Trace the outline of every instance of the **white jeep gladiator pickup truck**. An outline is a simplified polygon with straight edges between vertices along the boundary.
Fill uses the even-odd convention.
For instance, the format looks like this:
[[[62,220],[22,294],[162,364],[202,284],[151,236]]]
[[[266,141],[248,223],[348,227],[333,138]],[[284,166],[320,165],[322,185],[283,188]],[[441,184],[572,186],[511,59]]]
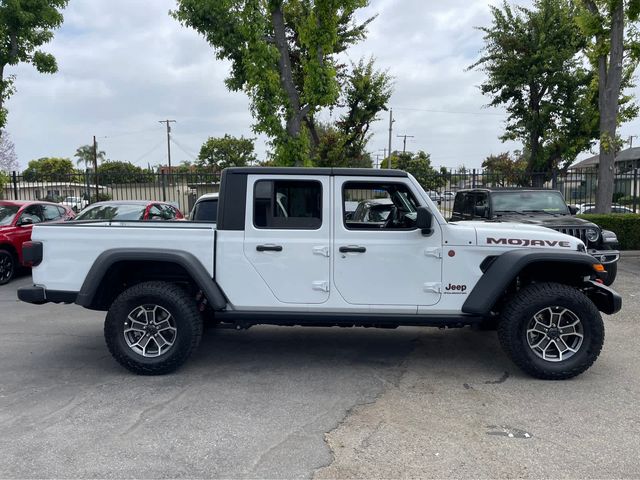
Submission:
[[[415,178],[399,170],[266,168],[228,168],[222,175],[217,225],[203,223],[77,222],[36,226],[23,256],[33,267],[33,286],[19,289],[19,299],[35,304],[74,303],[92,310],[107,311],[104,329],[107,346],[116,360],[131,371],[141,374],[166,374],[183,364],[199,344],[205,320],[240,329],[259,324],[318,326],[418,326],[459,327],[478,325],[497,328],[502,346],[513,361],[528,374],[545,379],[564,379],[580,374],[592,365],[602,348],[605,331],[600,313],[613,314],[621,309],[621,296],[602,284],[605,268],[586,252],[582,240],[539,226],[477,222],[447,223]],[[346,205],[373,199],[389,199],[394,205],[385,217],[357,220],[346,214]]]

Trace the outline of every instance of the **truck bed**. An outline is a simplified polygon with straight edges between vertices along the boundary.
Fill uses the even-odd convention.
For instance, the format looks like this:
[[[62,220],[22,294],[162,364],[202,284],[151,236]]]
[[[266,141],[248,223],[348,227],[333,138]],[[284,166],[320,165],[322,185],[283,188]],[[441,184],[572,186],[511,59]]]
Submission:
[[[88,272],[98,256],[107,250],[115,248],[127,248],[167,250],[173,248],[190,253],[198,259],[213,278],[214,271],[214,225],[183,222],[111,222],[70,223],[39,225],[34,227],[31,240],[42,242],[44,255],[48,260],[33,271],[33,281],[35,285],[44,284],[46,278],[46,287],[52,290],[79,291]]]

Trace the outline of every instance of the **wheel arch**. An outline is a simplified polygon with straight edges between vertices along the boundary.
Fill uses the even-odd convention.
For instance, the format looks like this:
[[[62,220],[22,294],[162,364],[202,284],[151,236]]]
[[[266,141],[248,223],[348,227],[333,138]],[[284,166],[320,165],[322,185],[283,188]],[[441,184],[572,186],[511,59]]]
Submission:
[[[482,262],[484,273],[470,293],[462,308],[463,313],[478,315],[489,315],[498,303],[519,280],[525,284],[534,281],[550,281],[577,286],[581,286],[584,282],[585,277],[590,277],[594,274],[593,265],[599,263],[596,259],[587,254],[580,252],[561,252],[553,250],[535,251],[522,249],[509,251],[488,261]]]
[[[104,252],[97,258],[86,276],[75,303],[88,309],[101,310],[107,310],[115,298],[123,291],[132,285],[146,281],[155,280],[166,281],[174,283],[187,283],[202,291],[211,306],[215,310],[223,310],[227,305],[227,300],[221,289],[196,257],[188,252],[172,250],[126,249],[112,249]]]
[[[21,261],[19,259],[19,255],[17,250],[13,244],[6,242],[1,242],[0,240],[0,250],[5,250],[11,253],[17,261]]]

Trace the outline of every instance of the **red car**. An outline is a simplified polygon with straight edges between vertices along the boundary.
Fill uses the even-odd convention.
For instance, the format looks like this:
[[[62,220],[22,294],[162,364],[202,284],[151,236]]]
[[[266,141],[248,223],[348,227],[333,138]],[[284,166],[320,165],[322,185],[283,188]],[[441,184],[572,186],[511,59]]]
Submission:
[[[22,244],[31,239],[31,231],[34,224],[46,222],[60,222],[74,218],[75,214],[70,208],[61,205],[48,202],[32,201],[0,201],[0,285],[8,283],[13,277],[17,269],[23,263]]]
[[[184,216],[179,209],[172,205],[167,203],[154,201],[106,201],[92,204],[83,210],[75,219],[79,221],[98,220],[129,221],[148,221],[159,220],[163,221],[172,220],[184,220]]]

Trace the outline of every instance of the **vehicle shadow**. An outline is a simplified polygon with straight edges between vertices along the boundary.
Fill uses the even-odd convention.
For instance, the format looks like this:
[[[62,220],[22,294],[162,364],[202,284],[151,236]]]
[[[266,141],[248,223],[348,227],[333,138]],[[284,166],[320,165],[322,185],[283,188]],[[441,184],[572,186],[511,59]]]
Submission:
[[[201,371],[206,369],[254,372],[277,369],[286,370],[307,369],[329,371],[348,368],[365,369],[406,368],[408,361],[434,371],[456,373],[466,377],[470,374],[492,377],[513,367],[501,350],[495,332],[483,332],[468,328],[444,330],[410,327],[393,330],[368,329],[364,328],[274,327],[263,326],[240,332],[214,329],[205,331],[200,347],[186,368]]]

